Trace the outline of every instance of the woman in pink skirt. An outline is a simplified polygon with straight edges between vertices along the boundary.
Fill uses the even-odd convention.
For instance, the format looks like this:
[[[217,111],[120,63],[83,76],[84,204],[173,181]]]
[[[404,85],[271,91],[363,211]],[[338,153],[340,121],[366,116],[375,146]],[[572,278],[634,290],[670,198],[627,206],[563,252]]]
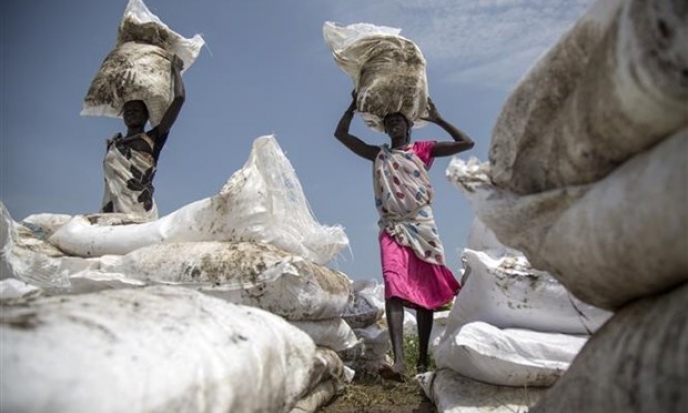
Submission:
[[[438,125],[452,137],[454,141],[410,141],[412,123],[401,113],[391,113],[384,117],[385,131],[392,143],[380,146],[370,145],[348,132],[356,107],[356,96],[336,126],[335,137],[354,153],[373,162],[373,175],[376,207],[379,213],[381,263],[385,288],[386,314],[394,356],[394,365],[383,368],[380,373],[383,377],[402,381],[406,370],[403,351],[403,328],[404,306],[416,309],[419,340],[418,372],[425,372],[428,364],[428,346],[433,324],[433,311],[448,303],[460,291],[460,285],[452,273],[445,265],[443,247],[436,228],[432,211],[433,189],[427,172],[431,166],[435,157],[450,156],[472,148],[474,144],[465,134],[441,117],[432,101],[428,98],[428,116],[422,119]]]

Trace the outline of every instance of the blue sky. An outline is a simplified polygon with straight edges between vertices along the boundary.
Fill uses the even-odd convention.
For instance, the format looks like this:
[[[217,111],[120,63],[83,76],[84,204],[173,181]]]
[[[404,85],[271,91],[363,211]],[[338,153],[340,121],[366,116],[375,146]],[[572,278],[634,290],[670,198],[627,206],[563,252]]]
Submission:
[[[350,101],[351,81],[335,64],[321,34],[325,20],[346,24],[362,22],[401,28],[401,34],[417,43],[426,57],[429,92],[442,115],[477,141],[474,149],[459,156],[486,159],[492,127],[506,97],[524,73],[584,11],[592,0],[234,0],[148,0],[145,5],[172,29],[185,36],[201,33],[208,44],[184,77],[188,99],[162,153],[155,182],[155,196],[161,216],[217,192],[229,176],[246,162],[254,138],[274,133],[294,167],[317,219],[323,223],[344,225],[352,251],[343,253],[332,266],[357,279],[381,279],[376,225],[377,217],[372,198],[371,164],[350,152],[332,137],[335,125]],[[124,129],[121,119],[80,116],[82,102],[91,80],[112,47],[127,0],[77,0],[47,1],[27,0],[19,2],[3,1],[0,7],[0,198],[16,221],[32,213],[92,213],[101,208],[103,140]],[[438,158],[430,174],[436,189],[434,211],[451,270],[460,269],[459,252],[463,248],[474,215],[467,201],[444,176],[450,158]],[[383,144],[387,137],[367,128],[357,117],[350,131],[369,143]],[[414,130],[413,139],[450,139],[438,126],[430,125]]]

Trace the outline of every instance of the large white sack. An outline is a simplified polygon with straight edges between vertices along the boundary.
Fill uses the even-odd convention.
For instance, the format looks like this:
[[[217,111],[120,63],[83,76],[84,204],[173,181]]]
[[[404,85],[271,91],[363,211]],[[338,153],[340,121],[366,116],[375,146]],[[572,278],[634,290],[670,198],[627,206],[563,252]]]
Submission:
[[[325,405],[343,390],[343,386],[334,380],[330,379],[320,383],[304,397],[298,401],[290,413],[313,413],[318,412],[321,407]]]
[[[586,341],[588,336],[578,336],[550,333],[543,333],[520,329],[501,329],[482,322],[474,322],[465,325],[451,335],[446,336],[434,351],[434,358],[438,369],[447,368],[455,371],[465,376],[485,383],[509,386],[550,386],[565,372],[569,365]]]
[[[37,214],[32,214],[22,219],[20,223],[33,229],[36,229],[44,235],[44,239],[48,237],[69,221],[72,217],[72,215],[66,214],[39,213]]]
[[[516,413],[525,412],[542,397],[546,389],[542,388],[526,387],[520,388],[505,386],[497,386],[479,382],[465,377],[449,369],[440,369],[436,371],[417,375],[416,378],[425,395],[435,404],[438,413]]]
[[[576,413],[584,411],[590,413],[625,412],[650,413],[684,413],[688,404],[688,315],[688,283],[667,293],[646,298],[629,304],[622,309],[599,331],[587,343],[564,376],[557,383],[530,412],[535,413]]]
[[[316,351],[314,366],[310,381],[309,391],[300,399],[289,413],[313,413],[319,411],[320,407],[326,404],[335,396],[343,391],[346,385],[351,382],[354,376],[354,371],[346,367],[337,354],[333,350],[326,348],[318,347]]]
[[[499,328],[519,328],[545,332],[573,334],[592,334],[610,317],[611,313],[584,303],[572,296],[560,282],[547,273],[533,269],[522,254],[515,255],[492,256],[489,251],[475,251],[465,248],[462,255],[470,274],[465,277],[461,292],[456,298],[447,322],[446,334],[451,334],[463,325],[476,321],[481,321]]]
[[[416,44],[400,35],[400,29],[363,23],[341,26],[332,22],[325,22],[323,29],[325,42],[333,54],[336,64],[351,77],[357,94],[356,107],[366,124],[373,129],[384,132],[383,118],[390,113],[401,113],[417,127],[425,124],[421,117],[427,115],[427,105],[428,91],[426,73],[426,61],[421,51]]]
[[[174,242],[209,241],[250,241],[268,243],[317,263],[324,264],[348,245],[348,239],[341,225],[329,226],[318,223],[313,216],[296,173],[273,135],[256,138],[247,163],[229,178],[218,194],[189,204],[153,222],[131,225],[106,226],[92,225],[84,216],[76,216],[48,239],[66,253],[81,256],[122,255],[149,245]]]
[[[659,292],[688,281],[688,161],[688,129],[684,129],[649,150],[632,158],[606,177],[593,185],[565,187],[537,194],[522,196],[495,187],[490,180],[490,167],[472,160],[467,163],[457,158],[451,160],[446,175],[469,199],[477,215],[497,236],[501,242],[524,253],[533,267],[550,273],[578,298],[599,308],[614,309],[633,299]]]
[[[688,83],[685,78],[688,67],[688,15],[683,2],[672,0],[645,1],[641,0],[598,0],[560,40],[527,74],[508,98],[494,127],[489,157],[492,167],[492,179],[496,186],[521,194],[535,193],[561,187],[591,183],[601,179],[626,160],[650,147],[688,124]]]
[[[336,352],[344,351],[352,348],[359,344],[359,341],[351,327],[342,318],[334,318],[325,320],[304,320],[300,321],[296,320],[290,321],[291,324],[303,331],[311,337],[317,346],[321,347],[325,347]]]
[[[507,254],[518,254],[519,252],[503,245],[497,238],[493,231],[492,231],[477,217],[475,217],[469,232],[466,243],[466,248],[471,250],[480,251],[489,251],[491,255],[495,255],[499,256]]]
[[[69,257],[52,245],[42,239],[33,231],[27,227],[13,220],[4,204],[0,201],[0,279],[10,279],[14,278],[52,292],[68,292],[71,287],[69,276],[98,267],[100,263],[96,261],[79,257]]]
[[[177,54],[184,63],[184,71],[188,70],[196,59],[205,41],[198,34],[189,39],[173,31],[156,16],[149,11],[142,0],[130,0],[119,25],[116,46],[106,57],[91,83],[84,99],[81,115],[120,117],[123,104],[130,100],[142,100],[146,105],[152,125],[158,125],[173,98],[171,70],[171,60],[173,55]]]
[[[0,303],[32,297],[40,295],[43,291],[41,289],[33,285],[24,282],[18,279],[9,278],[0,280]]]
[[[353,328],[366,328],[382,318],[385,312],[384,305],[384,286],[378,283],[374,280],[361,280],[355,281],[351,284],[352,297],[341,317]],[[379,298],[382,294],[382,300]]]
[[[184,288],[152,287],[143,289],[125,289],[85,295],[42,298],[13,306],[3,306],[0,327],[0,360],[3,367],[0,373],[0,409],[4,412],[30,411],[35,412],[151,412],[170,411],[203,412],[288,412],[307,390],[314,364],[315,345],[308,336],[279,317],[258,309],[234,305]]]
[[[349,299],[349,278],[344,274],[306,260],[269,244],[246,242],[229,243],[223,242],[189,242],[185,243],[169,243],[141,248],[123,256],[102,257],[99,272],[103,278],[95,278],[93,273],[87,273],[78,278],[92,279],[94,283],[103,281],[110,282],[109,273],[114,281],[121,279],[139,281],[145,284],[161,283],[179,285],[198,290],[234,303],[258,307],[292,320],[322,320],[340,317]],[[73,284],[81,281],[72,277]]]

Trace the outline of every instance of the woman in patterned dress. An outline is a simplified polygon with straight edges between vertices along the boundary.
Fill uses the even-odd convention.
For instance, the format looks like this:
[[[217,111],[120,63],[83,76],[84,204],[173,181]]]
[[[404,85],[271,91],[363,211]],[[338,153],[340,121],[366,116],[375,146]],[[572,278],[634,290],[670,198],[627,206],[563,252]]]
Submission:
[[[174,97],[158,125],[147,132],[144,129],[149,119],[147,107],[142,100],[127,101],[123,106],[122,113],[127,130],[126,137],[119,133],[107,141],[107,151],[103,162],[105,186],[101,212],[106,213],[110,212],[134,214],[144,221],[151,221],[158,218],[158,210],[153,198],[154,189],[152,182],[155,175],[158,160],[171,128],[177,118],[185,99],[185,89],[181,77],[184,62],[174,54],[171,64]]]
[[[443,249],[433,217],[431,205],[433,197],[433,189],[427,172],[431,166],[435,157],[450,156],[472,148],[474,143],[467,135],[442,118],[432,101],[428,98],[428,116],[423,119],[439,126],[452,137],[453,141],[410,141],[412,123],[401,113],[391,113],[384,117],[385,132],[392,142],[380,146],[370,145],[348,132],[356,107],[356,96],[338,123],[334,136],[354,153],[373,162],[373,177],[376,207],[380,217],[378,221],[382,271],[385,288],[386,314],[394,356],[394,364],[383,368],[380,373],[383,377],[396,380],[403,380],[406,370],[403,351],[403,329],[404,307],[415,308],[417,315],[419,343],[418,372],[424,372],[428,365],[428,346],[433,324],[433,311],[450,302],[460,290],[460,285],[445,263]]]

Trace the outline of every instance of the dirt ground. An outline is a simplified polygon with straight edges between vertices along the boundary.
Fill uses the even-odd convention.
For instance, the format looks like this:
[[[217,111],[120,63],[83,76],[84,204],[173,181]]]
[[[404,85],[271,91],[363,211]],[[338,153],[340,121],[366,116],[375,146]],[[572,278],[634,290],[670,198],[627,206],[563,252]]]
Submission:
[[[437,413],[434,404],[426,397],[418,384],[413,378],[409,378],[405,383],[387,381],[377,376],[366,375],[357,378],[345,389],[344,393],[338,396],[327,405],[321,408],[320,412],[327,413]]]

